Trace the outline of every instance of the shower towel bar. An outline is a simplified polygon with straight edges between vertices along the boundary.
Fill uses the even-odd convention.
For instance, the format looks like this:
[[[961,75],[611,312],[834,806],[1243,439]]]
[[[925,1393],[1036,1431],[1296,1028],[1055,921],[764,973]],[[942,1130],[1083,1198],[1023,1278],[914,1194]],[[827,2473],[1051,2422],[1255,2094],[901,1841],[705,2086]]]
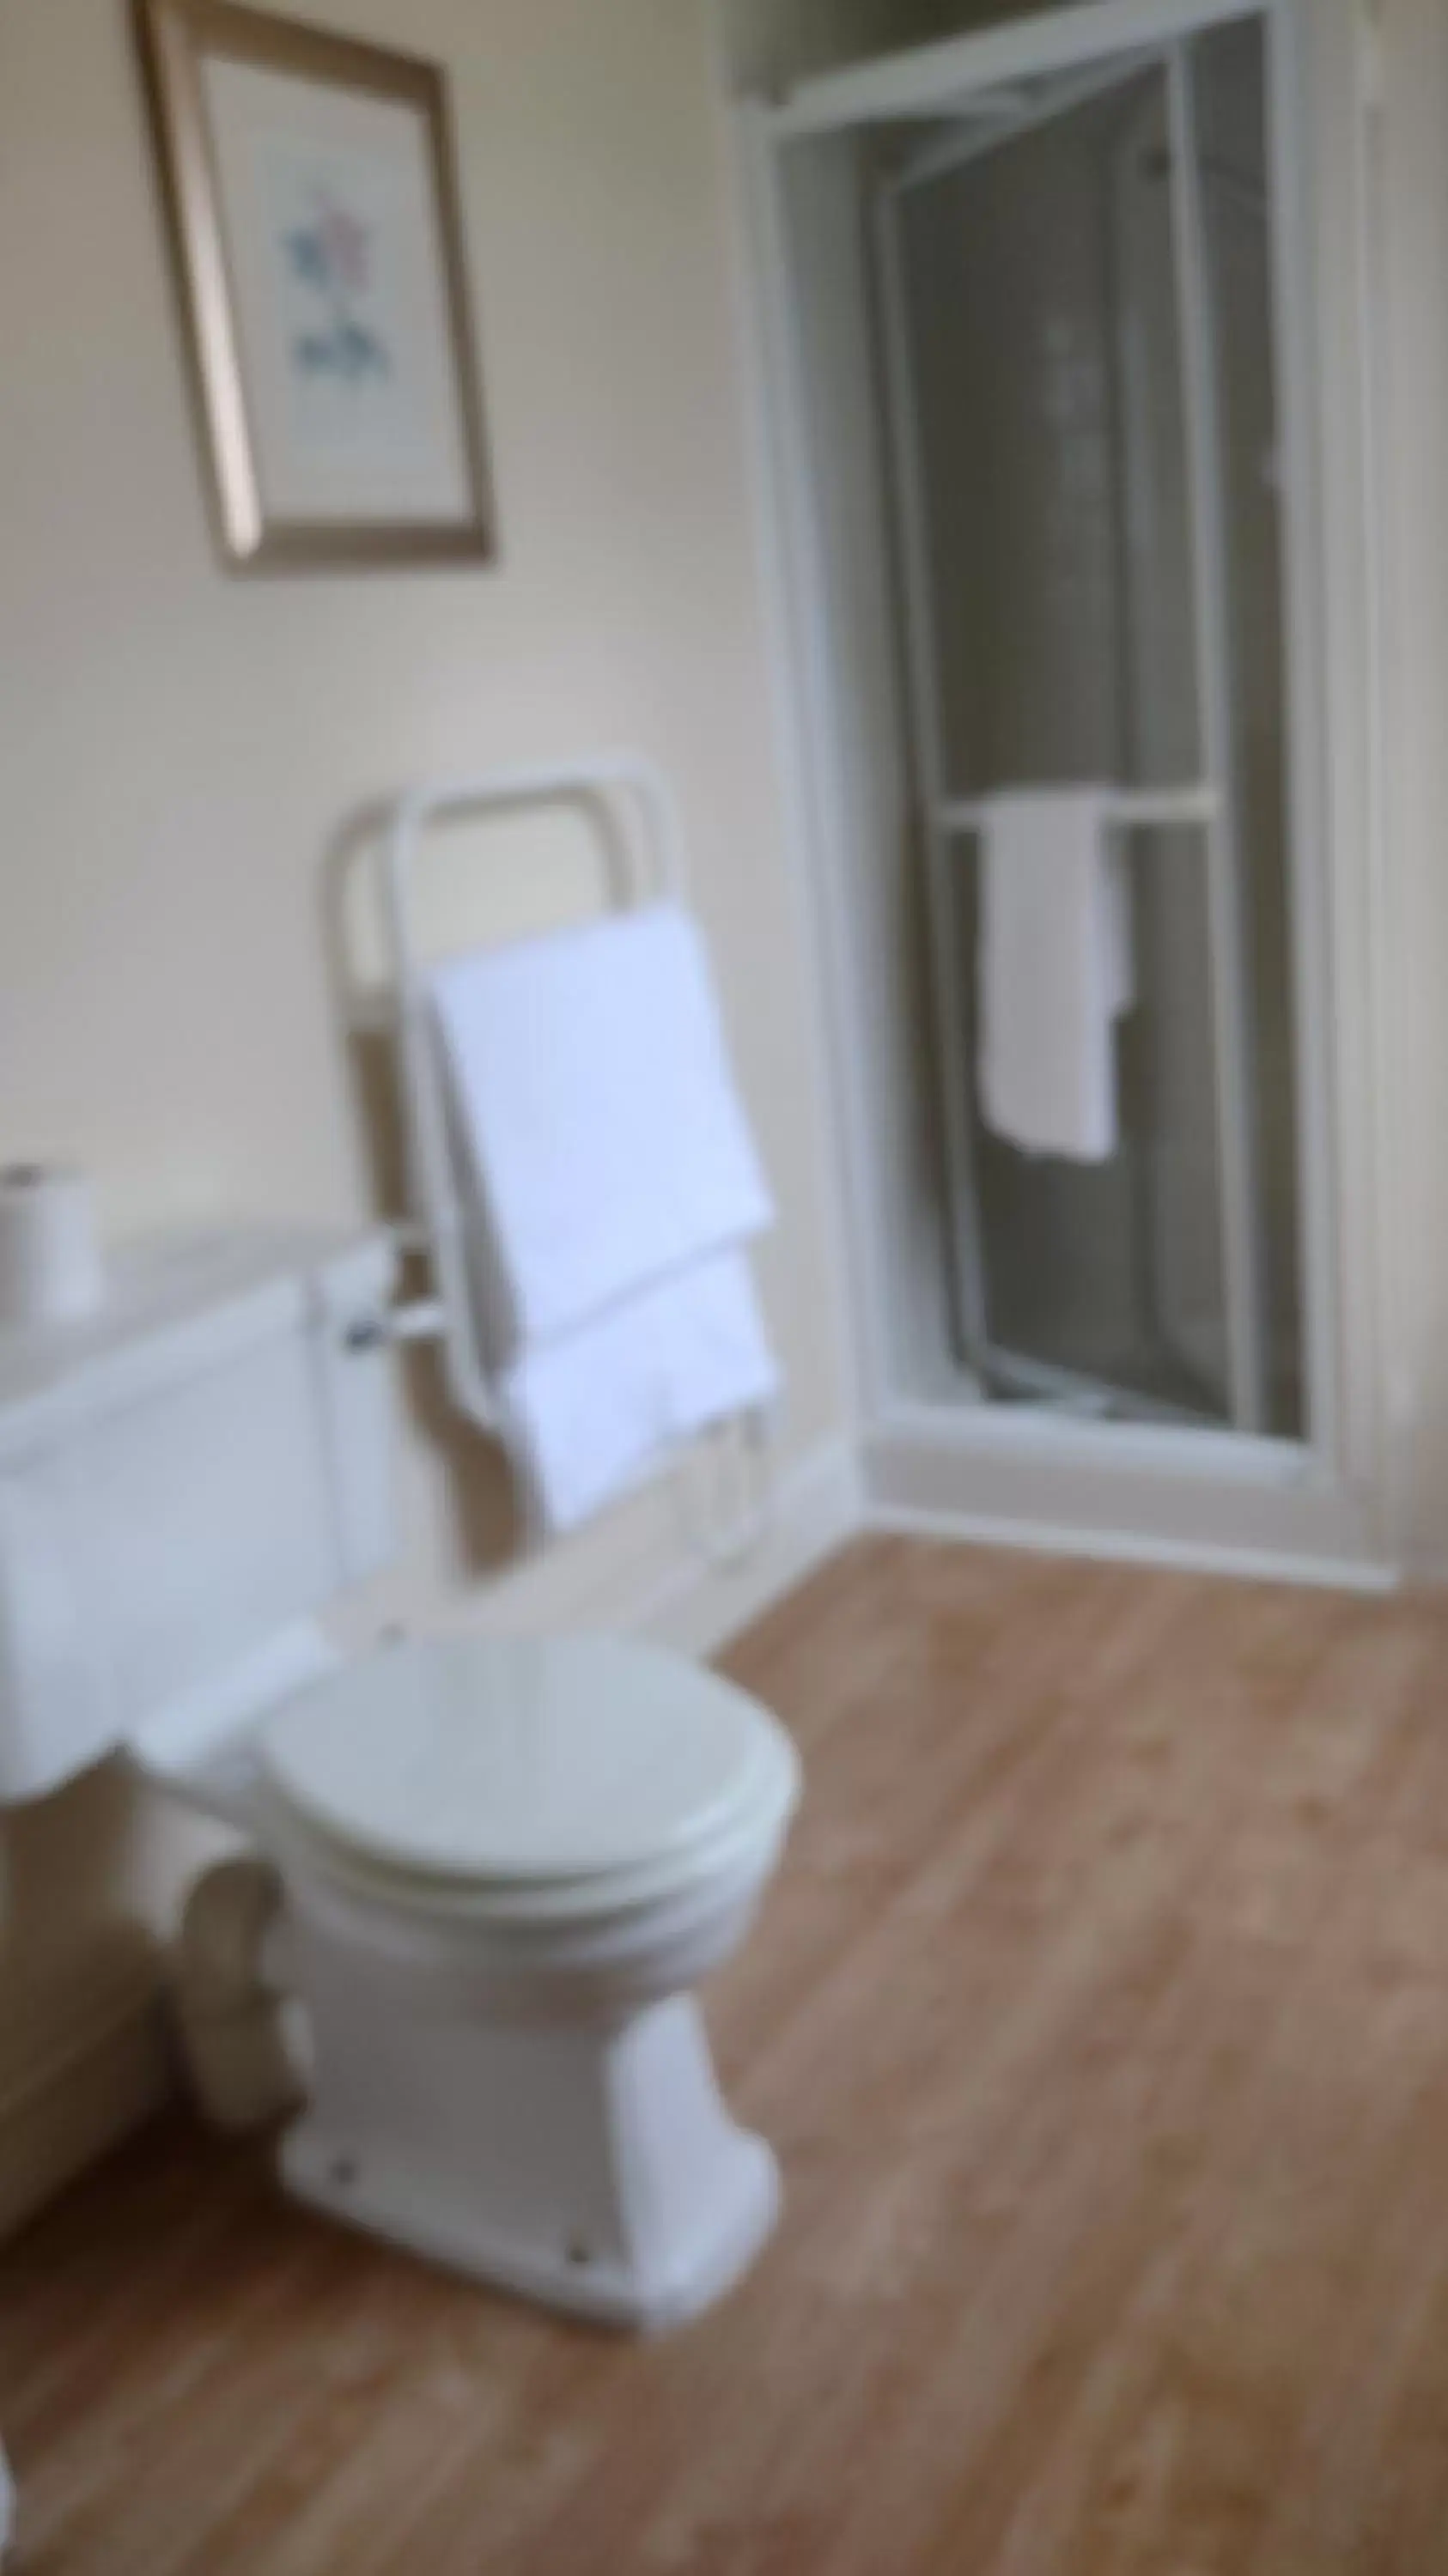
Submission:
[[[1111,792],[1104,803],[1109,822],[1122,830],[1143,830],[1206,826],[1218,818],[1221,802],[1215,790],[1206,784],[1170,789],[1125,789]],[[949,800],[936,809],[938,825],[947,832],[975,831],[982,827],[989,809],[987,800]]]

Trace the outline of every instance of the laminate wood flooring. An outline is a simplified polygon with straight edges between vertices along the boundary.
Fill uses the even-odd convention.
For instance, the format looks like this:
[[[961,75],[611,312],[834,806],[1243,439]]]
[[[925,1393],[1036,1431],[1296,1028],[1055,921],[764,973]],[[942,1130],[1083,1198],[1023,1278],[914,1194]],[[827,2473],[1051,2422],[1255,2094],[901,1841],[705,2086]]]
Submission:
[[[710,1999],[721,2064],[737,2107],[779,2147],[788,2192],[782,2231],[746,2284],[709,2318],[659,2345],[623,2343],[466,2286],[284,2204],[256,2147],[227,2148],[175,2120],[133,2142],[0,2254],[0,2423],[20,2478],[25,2576],[817,2576],[1448,2576],[1448,1602],[1375,1601],[889,1540],[852,1548],[758,1627],[726,1661],[798,1730],[808,1799],[767,1914]]]

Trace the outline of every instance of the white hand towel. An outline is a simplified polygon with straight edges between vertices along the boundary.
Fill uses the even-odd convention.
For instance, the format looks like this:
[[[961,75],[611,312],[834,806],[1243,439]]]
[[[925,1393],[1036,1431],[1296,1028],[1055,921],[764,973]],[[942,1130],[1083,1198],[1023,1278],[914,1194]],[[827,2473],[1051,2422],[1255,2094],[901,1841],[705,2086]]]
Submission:
[[[702,943],[685,913],[664,905],[444,964],[431,979],[462,1203],[468,1216],[482,1342],[500,1394],[505,1432],[545,1528],[568,1530],[665,1461],[678,1444],[720,1420],[770,1404],[780,1388],[742,1244],[771,1221],[771,1203],[732,1079]]]
[[[771,1201],[733,1081],[703,943],[685,911],[661,904],[449,961],[433,971],[432,995],[446,1063],[463,1174],[485,1220],[484,1290],[490,1339],[502,1359],[565,1334],[624,1296],[770,1224]]]
[[[983,1116],[992,1130],[1025,1151],[1095,1164],[1112,1157],[1119,1139],[1114,1023],[1135,999],[1129,877],[1110,829],[1108,791],[1098,788],[1004,793],[989,802],[984,823],[978,970],[978,1068]]]
[[[746,1258],[736,1251],[715,1255],[615,1305],[548,1344],[527,1349],[502,1375],[502,1392],[511,1445],[524,1462],[538,1518],[552,1532],[567,1531],[666,1461],[672,1447],[718,1421],[772,1402],[780,1389]]]

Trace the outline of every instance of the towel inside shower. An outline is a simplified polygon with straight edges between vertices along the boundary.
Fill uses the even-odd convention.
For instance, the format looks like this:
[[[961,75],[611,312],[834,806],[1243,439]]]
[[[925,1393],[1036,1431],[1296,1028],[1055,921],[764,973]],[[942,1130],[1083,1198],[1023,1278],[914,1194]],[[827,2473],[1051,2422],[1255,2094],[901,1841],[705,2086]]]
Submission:
[[[983,806],[978,955],[978,1079],[982,1116],[992,1131],[1024,1152],[1093,1164],[1111,1159],[1119,1144],[1116,1024],[1136,999],[1129,865],[1112,821],[1113,799],[1108,788],[1094,787],[1002,792]]]

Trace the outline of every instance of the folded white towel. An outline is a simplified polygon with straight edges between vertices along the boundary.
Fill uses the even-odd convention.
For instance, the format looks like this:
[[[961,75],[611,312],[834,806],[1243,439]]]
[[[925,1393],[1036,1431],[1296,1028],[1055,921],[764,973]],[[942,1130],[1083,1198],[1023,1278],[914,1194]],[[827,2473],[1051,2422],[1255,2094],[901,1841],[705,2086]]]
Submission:
[[[978,973],[978,1069],[983,1117],[994,1131],[1023,1150],[1091,1163],[1108,1160],[1118,1148],[1115,1022],[1135,999],[1127,864],[1111,833],[1108,791],[1091,787],[1000,794],[989,802],[984,822]]]
[[[528,1349],[503,1372],[501,1386],[511,1446],[525,1464],[536,1514],[547,1529],[566,1532],[665,1462],[675,1445],[719,1421],[771,1403],[779,1392],[779,1373],[770,1351],[746,1257],[738,1251],[715,1255],[613,1306],[549,1344]]]
[[[431,989],[448,1072],[462,1171],[484,1219],[487,1254],[483,1287],[490,1341],[501,1359],[558,1337],[644,1285],[763,1230],[772,1220],[771,1200],[733,1082],[702,941],[685,911],[663,904],[588,922],[568,931],[468,955],[437,967]]]
[[[543,1526],[566,1531],[663,1462],[675,1446],[716,1422],[770,1404],[780,1388],[742,1244],[771,1221],[771,1203],[731,1075],[703,946],[687,914],[661,905],[446,963],[431,982],[484,1351],[499,1390],[505,1430]]]

